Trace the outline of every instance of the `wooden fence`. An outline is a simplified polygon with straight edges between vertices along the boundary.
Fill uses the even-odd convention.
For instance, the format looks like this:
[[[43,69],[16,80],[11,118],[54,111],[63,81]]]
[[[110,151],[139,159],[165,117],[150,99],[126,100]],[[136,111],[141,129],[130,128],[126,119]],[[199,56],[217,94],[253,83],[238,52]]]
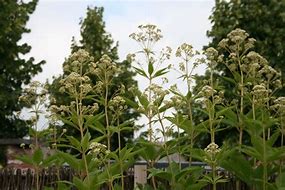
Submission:
[[[7,168],[0,170],[0,190],[31,190],[35,187],[36,181],[36,177],[34,174],[33,170],[29,169],[26,170]],[[72,181],[72,177],[74,173],[69,167],[65,167],[58,170],[54,168],[45,169],[41,171],[39,179],[40,189],[44,190],[44,187],[51,187],[52,189],[56,189],[56,181],[61,180]],[[229,182],[225,183],[218,184],[217,189],[222,190],[250,190],[245,184],[241,183],[239,189],[236,189],[236,180],[233,178],[229,178]],[[134,190],[134,173],[132,167],[125,178],[125,190]],[[211,186],[207,186],[202,190],[211,190]],[[102,187],[102,190],[108,189],[106,187]]]
[[[34,175],[34,171],[30,169],[20,169],[6,168],[1,170],[0,171],[0,189],[3,190],[32,190],[36,183],[36,176]],[[58,170],[54,168],[45,169],[40,172],[39,180],[40,188],[43,190],[44,186],[49,187],[56,187],[56,183],[55,182],[59,180],[57,179],[63,180],[70,181],[72,180],[73,172],[70,168],[66,167],[67,168],[62,168]]]

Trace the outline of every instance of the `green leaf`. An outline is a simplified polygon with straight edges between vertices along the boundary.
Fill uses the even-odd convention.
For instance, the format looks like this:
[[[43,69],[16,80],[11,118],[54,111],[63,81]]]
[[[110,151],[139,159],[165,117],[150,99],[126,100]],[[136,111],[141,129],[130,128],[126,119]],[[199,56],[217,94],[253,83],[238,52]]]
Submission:
[[[40,165],[40,164],[43,160],[43,153],[41,149],[36,149],[35,152],[34,152],[32,157],[33,161],[36,165]]]
[[[156,100],[152,103],[158,107],[160,107],[163,102],[165,96],[160,96],[160,97],[156,99]]]
[[[192,92],[190,91],[188,91],[186,96],[187,100],[190,100],[192,97]]]
[[[266,147],[266,157],[267,161],[272,162],[277,161],[285,157],[285,148],[284,146],[276,148],[275,147],[267,146]]]
[[[169,106],[167,105],[165,105],[159,108],[159,113],[165,112],[165,111],[169,109]]]
[[[143,141],[139,142],[139,143],[142,148],[144,148],[142,152],[141,153],[144,159],[147,160],[156,160],[160,152],[158,149],[157,145],[154,143],[146,141]]]
[[[268,146],[273,147],[273,146],[277,140],[280,135],[280,133],[281,132],[277,131],[272,135],[271,135],[269,139],[268,139],[266,143],[267,143]]]
[[[104,125],[98,120],[94,120],[92,125],[89,125],[89,129],[90,128],[99,132],[104,135],[106,135],[106,130]]]
[[[152,75],[154,70],[153,63],[149,62],[148,67],[148,73],[150,77]]]
[[[223,176],[216,176],[214,180],[216,183],[225,183],[229,181],[228,179],[223,179]]]
[[[118,128],[122,129],[131,125],[133,125],[133,121],[126,121],[117,126]],[[128,129],[127,128],[127,130],[128,130]]]
[[[167,71],[168,68],[167,67],[162,69],[161,69],[156,72],[153,76],[153,78],[155,78],[163,75],[169,72],[170,71]]]
[[[73,182],[75,186],[78,190],[89,190],[88,186],[81,180],[77,177],[75,175],[73,178]]]
[[[120,184],[116,183],[115,182],[114,189],[115,190],[123,190]]]
[[[275,183],[278,188],[278,190],[285,189],[285,172],[281,173],[280,173],[276,179],[276,182]]]
[[[92,126],[96,124],[102,120],[103,117],[104,119],[104,114],[102,113],[101,113],[94,115],[90,116],[88,115],[84,116],[84,119],[87,121],[83,124],[87,127],[91,127],[92,129]]]
[[[172,173],[164,171],[164,170],[153,168],[147,170],[150,172],[150,173],[148,177],[148,179],[149,179],[154,176],[164,179],[169,180],[167,181],[171,181],[172,175]]]
[[[233,78],[222,76],[221,78],[224,80],[233,84],[236,84],[236,82]]]
[[[208,185],[208,183],[206,182],[196,180],[199,181],[195,183],[197,184],[185,184],[187,185],[186,190],[199,190],[204,189],[202,188]]]
[[[238,178],[250,185],[251,184],[253,183],[253,178],[252,173],[253,175],[252,165],[241,153],[236,150],[232,150],[231,152],[230,150],[220,162],[222,167],[229,171],[229,172],[233,172]]]
[[[190,150],[190,153],[192,157],[197,159],[203,162],[204,162],[205,152],[204,150],[196,148],[192,148],[194,149]]]
[[[22,155],[24,156],[18,156],[17,159],[18,159],[25,163],[32,165],[34,165],[34,163],[32,159],[30,159],[32,158],[26,155]]]
[[[145,109],[146,110],[149,104],[149,102],[146,96],[145,95],[141,93],[141,94],[137,96],[139,100],[139,101]]]
[[[50,156],[49,156],[45,159],[43,161],[43,165],[44,167],[48,167],[52,165],[53,163],[57,161],[57,156],[58,155],[54,154]]]
[[[78,159],[74,156],[67,153],[61,152],[59,152],[58,155],[61,158],[66,162],[68,163],[70,167],[75,169],[78,170],[80,169],[80,163]]]
[[[217,112],[216,117],[222,116],[226,116],[225,117],[222,121],[222,123],[229,124],[232,126],[236,126],[238,122],[237,115],[233,110],[232,112],[232,108],[234,107],[226,107]]]
[[[138,74],[147,78],[148,78],[147,73],[146,75],[145,71],[143,71],[143,70],[136,67],[133,67]]]
[[[126,102],[126,104],[135,109],[137,109],[139,106],[136,102],[129,99],[125,97],[123,97]]]
[[[75,146],[73,147],[79,151],[81,150],[81,145],[79,141],[75,138],[72,136],[67,136],[67,138],[72,146]]]
[[[83,97],[83,99],[90,100],[95,100],[93,99],[97,96],[95,95],[85,95],[87,96]]]
[[[54,188],[50,187],[44,187],[44,190],[54,190]]]
[[[250,156],[257,159],[257,160],[264,161],[262,154],[263,156],[263,150],[257,150],[258,148],[256,150],[256,147],[247,146],[243,146],[242,151],[249,156]],[[262,152],[259,152],[260,151]]]
[[[81,140],[82,153],[84,153],[88,150],[89,146],[89,141],[91,137],[91,136],[89,132],[87,132]]]
[[[106,137],[107,139],[107,135],[102,135],[94,139],[95,142],[100,142],[104,140]],[[90,141],[93,142],[93,141],[94,140]]]
[[[202,167],[198,167],[192,166],[191,167],[187,167],[183,169],[175,175],[175,179],[178,181],[181,181],[179,180],[185,177],[189,177],[190,174],[192,176],[190,177],[194,177],[194,182],[193,180],[194,184],[196,182],[198,178],[200,178],[201,175],[204,170]]]
[[[57,184],[57,190],[64,190],[71,189],[71,187],[66,184],[73,185],[71,182],[65,181],[58,181]]]
[[[78,129],[78,126],[74,123],[73,122],[68,120],[61,117],[60,120],[66,124],[75,128]]]

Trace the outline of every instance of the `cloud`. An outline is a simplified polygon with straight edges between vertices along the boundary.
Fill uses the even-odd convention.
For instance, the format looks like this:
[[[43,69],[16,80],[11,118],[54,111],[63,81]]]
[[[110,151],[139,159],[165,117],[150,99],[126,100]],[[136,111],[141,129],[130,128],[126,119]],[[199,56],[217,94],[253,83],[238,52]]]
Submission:
[[[43,72],[36,77],[36,79],[43,81],[61,73],[62,64],[65,58],[69,55],[70,51],[71,38],[75,35],[78,40],[80,28],[79,23],[79,18],[85,17],[86,7],[91,5],[104,6],[105,10],[104,15],[104,19],[106,23],[106,30],[111,33],[115,41],[119,41],[119,55],[122,60],[128,53],[136,51],[138,48],[137,44],[128,37],[130,33],[135,32],[138,25],[145,23],[152,23],[158,25],[162,30],[164,37],[160,44],[161,47],[168,45],[175,48],[184,42],[192,44],[196,49],[200,49],[209,42],[206,36],[206,30],[210,29],[210,22],[208,18],[214,3],[213,1],[119,1],[97,1],[93,4],[89,1],[58,1],[47,0],[40,1],[35,12],[31,17],[27,26],[33,30],[30,34],[24,35],[23,41],[32,45],[32,50],[29,56],[33,56],[39,61],[43,59],[47,61],[46,65],[43,68]]]
[[[129,2],[122,5],[124,10],[125,11],[115,14],[110,14],[106,15],[106,25],[107,29],[112,35],[115,40],[119,40],[119,55],[121,59],[124,59],[129,52],[136,52],[139,48],[136,42],[135,42],[128,37],[130,33],[137,31],[137,26],[140,24],[144,24],[148,23],[155,24],[161,29],[164,37],[158,45],[158,49],[169,45],[175,51],[178,46],[185,42],[193,45],[194,49],[201,50],[203,46],[207,44],[209,40],[206,36],[206,31],[210,29],[211,25],[208,19],[214,2],[210,1],[198,2],[200,1],[180,1],[176,2],[156,1],[152,3],[143,3],[145,2],[137,3]],[[170,77],[170,81],[177,81],[178,74],[172,71],[168,76]],[[196,73],[203,74],[205,70],[205,66],[201,66],[196,71]],[[142,81],[142,79],[138,77],[140,87],[144,89],[146,83]],[[172,63],[176,63],[176,59],[171,59]],[[110,11],[106,6],[106,12]],[[183,85],[180,89],[184,89]]]
[[[24,35],[22,42],[26,42],[32,46],[31,54],[27,55],[35,57],[37,61],[46,60],[47,62],[43,68],[43,72],[34,78],[43,82],[47,79],[51,80],[53,76],[61,74],[63,61],[70,53],[70,47],[72,35],[79,39],[80,33],[79,18],[85,17],[87,5],[102,6],[105,8],[104,17],[106,24],[106,30],[111,33],[115,41],[119,41],[119,54],[121,61],[127,54],[138,50],[138,45],[128,37],[130,33],[135,32],[139,24],[151,23],[156,25],[162,29],[164,37],[158,48],[163,47],[167,45],[175,49],[181,44],[185,42],[192,44],[194,48],[199,50],[209,42],[206,36],[206,30],[210,29],[210,22],[208,18],[214,5],[214,0],[202,1],[181,1],[156,1],[152,0],[142,1],[98,1],[76,0],[41,0],[39,3],[35,12],[31,17],[27,27],[32,29],[31,33]],[[176,81],[177,75],[175,73],[170,75],[171,80]],[[202,74],[206,67],[200,67],[197,72]],[[143,81],[139,80],[139,84],[143,87]]]

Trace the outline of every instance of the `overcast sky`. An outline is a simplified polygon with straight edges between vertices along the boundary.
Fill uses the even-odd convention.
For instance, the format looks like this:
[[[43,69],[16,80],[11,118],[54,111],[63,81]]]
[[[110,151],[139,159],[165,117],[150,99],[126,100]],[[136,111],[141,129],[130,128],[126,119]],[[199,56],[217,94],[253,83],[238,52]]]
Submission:
[[[119,41],[119,53],[120,59],[124,59],[128,53],[136,51],[137,49],[136,43],[129,38],[129,34],[136,31],[138,25],[149,23],[157,25],[162,31],[164,37],[161,42],[162,46],[167,45],[175,49],[184,42],[192,44],[195,49],[201,49],[203,45],[207,44],[209,40],[206,36],[206,31],[210,29],[211,25],[208,18],[214,5],[214,0],[174,0],[170,1],[154,0],[102,1],[72,0],[39,0],[36,10],[31,16],[27,26],[32,32],[24,35],[23,41],[28,43],[33,47],[29,56],[35,57],[37,61],[44,60],[47,62],[43,67],[43,72],[36,76],[34,80],[44,81],[62,73],[62,64],[65,58],[69,56],[72,36],[75,36],[78,41],[80,38],[80,28],[79,24],[80,18],[85,18],[87,6],[103,6],[105,10],[104,13],[104,19],[106,23],[106,29],[112,36],[115,41]],[[202,68],[199,72],[203,72]]]

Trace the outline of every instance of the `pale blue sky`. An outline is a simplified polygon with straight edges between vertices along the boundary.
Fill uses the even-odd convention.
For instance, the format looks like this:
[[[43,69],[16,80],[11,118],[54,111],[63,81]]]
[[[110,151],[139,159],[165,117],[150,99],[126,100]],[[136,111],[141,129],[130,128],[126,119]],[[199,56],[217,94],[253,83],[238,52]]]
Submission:
[[[211,25],[208,18],[214,5],[214,0],[181,0],[163,1],[154,0],[102,1],[72,0],[40,0],[36,10],[31,16],[28,26],[32,31],[28,34],[24,35],[23,41],[27,42],[32,46],[32,50],[29,56],[34,56],[38,61],[43,59],[47,61],[42,73],[35,77],[36,80],[44,81],[48,78],[51,79],[53,75],[57,75],[62,73],[61,67],[65,57],[69,56],[72,36],[75,36],[78,40],[80,28],[79,24],[80,18],[85,17],[87,6],[103,6],[105,10],[104,13],[104,19],[106,23],[106,30],[111,33],[115,41],[119,41],[119,55],[122,60],[127,54],[137,50],[136,43],[129,39],[129,34],[136,31],[136,27],[141,24],[148,23],[155,24],[162,29],[164,37],[161,43],[161,47],[167,45],[175,49],[184,42],[192,44],[195,49],[201,49],[203,45],[207,44],[209,40],[206,36],[206,30],[210,29]],[[203,70],[198,71],[203,73]]]

